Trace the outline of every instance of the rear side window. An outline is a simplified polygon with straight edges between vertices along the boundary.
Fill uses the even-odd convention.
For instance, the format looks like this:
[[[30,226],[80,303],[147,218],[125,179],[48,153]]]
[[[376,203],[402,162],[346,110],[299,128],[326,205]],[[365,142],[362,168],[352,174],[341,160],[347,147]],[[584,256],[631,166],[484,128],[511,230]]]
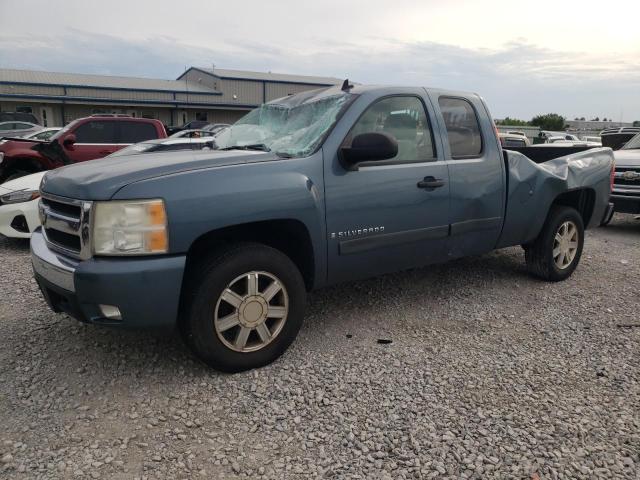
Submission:
[[[475,111],[472,105],[466,100],[457,98],[445,97],[439,97],[439,105],[445,122],[451,154],[453,159],[467,158],[480,156],[483,148],[482,141],[478,119]]]
[[[75,134],[77,143],[113,144],[117,143],[116,136],[116,122],[104,121],[90,121],[79,126],[73,133]]]
[[[120,143],[135,143],[158,138],[158,134],[155,126],[151,123],[139,122],[119,121],[120,129]]]

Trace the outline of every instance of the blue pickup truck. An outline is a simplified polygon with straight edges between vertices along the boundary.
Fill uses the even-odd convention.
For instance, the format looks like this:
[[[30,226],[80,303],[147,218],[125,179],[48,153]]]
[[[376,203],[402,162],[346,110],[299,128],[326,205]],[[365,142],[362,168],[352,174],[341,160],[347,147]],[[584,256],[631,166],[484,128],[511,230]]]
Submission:
[[[217,149],[206,152],[174,152],[140,155],[133,162],[126,156],[65,167],[47,173],[41,184],[41,227],[31,238],[34,275],[50,307],[84,322],[123,327],[177,327],[195,354],[210,366],[230,373],[266,365],[283,353],[297,335],[303,321],[307,290],[522,244],[528,269],[536,276],[553,282],[569,277],[579,263],[586,228],[598,225],[608,212],[614,156],[609,148],[574,151],[530,147],[525,153],[503,150],[487,107],[477,94],[420,88],[355,86],[346,84],[297,94],[260,106],[216,138]]]

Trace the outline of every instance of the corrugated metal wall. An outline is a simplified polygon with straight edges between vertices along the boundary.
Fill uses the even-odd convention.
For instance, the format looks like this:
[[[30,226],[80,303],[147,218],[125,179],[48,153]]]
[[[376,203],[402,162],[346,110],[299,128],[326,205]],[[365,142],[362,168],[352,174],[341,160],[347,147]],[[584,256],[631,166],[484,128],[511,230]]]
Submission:
[[[170,92],[151,92],[131,90],[115,90],[68,87],[67,90],[67,96],[75,97],[109,99],[127,100],[136,101],[152,100],[157,101],[173,101],[173,94]]]
[[[53,117],[53,122],[48,118],[49,125],[61,125],[64,110],[64,123],[99,112],[104,113],[120,113],[157,118],[166,124],[181,124],[183,111],[188,122],[206,114],[208,121],[218,123],[233,123],[247,113],[249,109],[266,101],[321,87],[305,84],[266,82],[259,80],[240,80],[219,78],[194,69],[190,71],[183,77],[185,88],[192,84],[195,90],[209,89],[221,92],[221,96],[198,93],[174,93],[170,91],[153,91],[72,86],[64,87],[60,86],[13,84],[0,84],[0,94],[24,95],[24,98],[2,100],[1,111],[14,111],[17,107],[31,105],[33,113],[42,120],[42,108],[49,108],[47,115]],[[60,99],[43,99],[39,96],[59,97]],[[237,104],[238,109],[226,108]],[[161,102],[158,104],[147,104],[143,102]],[[215,108],[215,104],[223,104],[220,108]],[[69,100],[68,97],[76,97],[78,100]],[[112,104],[100,102],[113,100]]]
[[[267,101],[271,101],[271,100],[306,91],[311,89],[324,88],[324,87],[305,85],[288,84],[282,83],[266,83],[266,93]]]
[[[63,87],[49,86],[37,86],[17,84],[0,84],[0,93],[7,94],[43,95],[60,96],[64,95],[64,91]]]

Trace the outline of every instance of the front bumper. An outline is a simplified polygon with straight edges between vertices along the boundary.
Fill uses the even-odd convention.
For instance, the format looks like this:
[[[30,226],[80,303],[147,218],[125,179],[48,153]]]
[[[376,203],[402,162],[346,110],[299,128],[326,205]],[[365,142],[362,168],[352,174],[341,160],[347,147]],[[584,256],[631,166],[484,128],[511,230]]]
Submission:
[[[640,213],[640,194],[636,195],[624,195],[616,194],[614,190],[610,198],[614,204],[614,208],[616,212],[623,213],[627,213],[636,214]]]
[[[56,312],[64,312],[82,322],[136,328],[172,328],[176,325],[186,256],[176,256],[121,258],[95,258],[83,261],[72,260],[49,249],[39,228],[31,236],[31,252],[34,275],[49,306]],[[122,315],[120,319],[106,318],[98,305],[109,305],[117,307]]]
[[[39,199],[35,199],[27,202],[3,205],[0,205],[0,234],[13,238],[29,238],[31,234],[40,224],[38,213],[38,205]]]

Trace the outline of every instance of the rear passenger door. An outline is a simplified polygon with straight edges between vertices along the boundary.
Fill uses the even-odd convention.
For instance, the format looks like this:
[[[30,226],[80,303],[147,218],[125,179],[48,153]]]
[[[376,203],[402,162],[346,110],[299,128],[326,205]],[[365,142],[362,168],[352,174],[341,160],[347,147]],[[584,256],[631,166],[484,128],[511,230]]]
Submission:
[[[118,133],[115,121],[103,120],[92,120],[81,124],[72,132],[76,138],[76,142],[70,147],[65,148],[66,155],[74,162],[79,162],[103,157],[123,147],[118,145]]]
[[[478,96],[461,97],[447,92],[429,91],[432,102],[438,106],[438,119],[443,136],[446,162],[449,167],[450,191],[450,212],[451,232],[449,258],[484,253],[494,249],[501,231],[504,214],[505,179],[503,158],[496,139],[494,124],[482,100]]]

